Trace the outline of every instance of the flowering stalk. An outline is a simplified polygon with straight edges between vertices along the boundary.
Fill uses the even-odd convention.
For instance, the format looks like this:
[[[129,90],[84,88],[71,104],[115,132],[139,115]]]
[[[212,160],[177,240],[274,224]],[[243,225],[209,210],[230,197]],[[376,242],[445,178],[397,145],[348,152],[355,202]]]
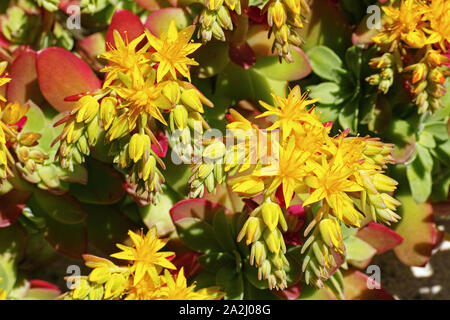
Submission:
[[[55,125],[66,124],[61,134],[53,143],[60,142],[57,158],[62,167],[73,169],[73,163],[82,163],[90,151],[90,147],[95,146],[101,130],[105,131],[104,142],[110,145],[109,152],[117,166],[127,172],[127,179],[137,187],[136,193],[146,197],[148,201],[157,201],[164,178],[160,169],[165,169],[164,163],[158,155],[162,150],[155,134],[160,125],[166,126],[171,134],[180,129],[182,136],[190,135],[189,124],[198,119],[207,126],[201,115],[203,111],[203,104],[213,106],[193,85],[178,78],[178,73],[190,81],[189,65],[197,65],[195,61],[187,56],[196,50],[201,45],[189,42],[195,27],[191,26],[179,32],[173,20],[167,32],[158,38],[147,31],[132,41],[123,40],[118,31],[114,31],[115,46],[109,43],[109,50],[101,56],[110,63],[102,71],[107,73],[102,89],[97,92],[89,93],[81,97],[72,112]],[[162,114],[168,113],[168,120]]]
[[[176,270],[175,266],[166,258],[173,256],[173,252],[160,251],[169,239],[158,239],[156,227],[152,227],[145,235],[128,231],[134,246],[130,247],[120,244],[116,245],[123,251],[111,255],[111,257],[132,262],[125,266],[118,266],[108,259],[87,255],[83,256],[87,266],[93,269],[88,276],[81,276],[76,278],[76,287],[60,297],[64,299],[79,300],[203,300],[220,299],[225,295],[215,287],[195,290],[196,284],[188,285],[182,268],[174,275],[168,270]]]
[[[395,73],[403,74],[406,78],[410,88],[412,100],[418,107],[418,112],[423,115],[427,110],[434,111],[442,106],[441,98],[445,95],[444,83],[450,72],[444,63],[450,62],[445,55],[447,51],[445,44],[450,40],[450,2],[441,0],[431,0],[426,1],[408,0],[402,1],[398,9],[391,4],[383,7],[384,15],[383,30],[372,39],[381,49],[383,56],[371,59],[370,66],[381,71],[365,79],[372,85],[377,85],[381,92],[387,93],[393,82]]]

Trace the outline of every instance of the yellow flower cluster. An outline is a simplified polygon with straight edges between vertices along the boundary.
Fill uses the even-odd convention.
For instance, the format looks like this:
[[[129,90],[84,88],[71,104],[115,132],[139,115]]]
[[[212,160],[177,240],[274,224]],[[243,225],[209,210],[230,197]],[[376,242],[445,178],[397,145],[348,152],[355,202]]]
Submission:
[[[41,135],[33,132],[20,132],[18,123],[26,114],[29,108],[28,105],[21,105],[16,102],[12,103],[8,102],[1,94],[0,97],[0,183],[9,176],[13,175],[13,168],[17,167],[25,176],[33,173],[36,168],[36,164],[42,164],[48,157],[38,150],[29,148],[36,145]],[[0,63],[0,87],[11,81],[6,71],[7,65],[6,61]],[[11,147],[18,161],[16,161],[10,151]]]
[[[188,285],[182,268],[174,275],[168,271],[177,269],[167,258],[174,256],[173,252],[160,251],[166,244],[169,239],[158,239],[156,227],[152,227],[145,236],[129,230],[129,235],[133,243],[132,247],[116,244],[123,251],[110,255],[117,259],[129,261],[132,265],[118,266],[110,260],[90,255],[83,256],[87,266],[93,269],[88,276],[82,276],[76,279],[76,288],[63,295],[63,299],[88,300],[117,300],[121,299],[128,300],[219,300],[225,295],[217,287],[213,287],[196,290],[196,283]]]
[[[371,39],[385,52],[383,56],[372,59],[371,66],[382,71],[378,74],[373,75],[367,79],[371,84],[379,86],[380,91],[386,93],[393,82],[395,67],[400,72],[410,72],[411,93],[415,96],[413,102],[419,106],[419,113],[423,113],[429,109],[433,110],[438,109],[441,105],[440,99],[445,93],[444,83],[449,70],[441,64],[450,61],[443,55],[447,52],[446,43],[450,43],[450,2],[443,0],[405,0],[397,7],[392,4],[383,7],[384,15],[383,30]],[[404,67],[398,56],[407,57],[406,61],[414,58],[414,62]],[[418,52],[411,52],[411,50],[418,50]]]
[[[284,58],[286,61],[291,62],[293,61],[291,54],[291,45],[300,46],[303,42],[300,31],[303,27],[302,16],[310,10],[308,5],[305,0],[269,0],[262,10],[267,11],[268,23],[275,38],[273,46],[279,56]]]
[[[95,145],[101,129],[106,132],[104,138],[106,144],[110,144],[110,153],[119,167],[128,170],[128,180],[137,187],[137,193],[153,201],[161,189],[164,178],[157,165],[164,169],[164,163],[152,149],[152,144],[161,151],[161,147],[154,133],[161,125],[168,126],[170,131],[180,130],[182,137],[189,136],[195,120],[202,121],[206,128],[206,122],[202,119],[203,104],[213,106],[193,85],[179,79],[178,73],[190,80],[189,65],[197,65],[195,61],[187,56],[196,50],[201,45],[189,41],[196,27],[190,26],[179,32],[173,19],[167,31],[157,38],[148,31],[130,42],[122,37],[115,29],[113,33],[115,45],[109,44],[109,50],[101,56],[109,63],[102,71],[107,73],[102,90],[82,97],[68,116],[57,124],[66,123],[62,133],[54,142],[60,141],[59,151],[57,157],[64,168],[73,168],[73,161],[81,163],[90,152],[90,147]],[[164,112],[169,114],[168,122],[164,116]]]
[[[445,52],[445,41],[450,41],[450,2],[443,0],[406,0],[401,2],[398,8],[391,4],[382,8],[385,14],[384,19],[383,30],[377,35],[373,37],[374,42],[381,45],[390,45],[390,52],[396,47],[405,45],[410,48],[420,49],[427,45],[437,44]]]
[[[383,174],[383,168],[392,161],[391,153],[393,146],[369,137],[348,137],[348,130],[336,136],[329,136],[331,125],[320,123],[320,116],[314,109],[307,107],[318,100],[308,100],[306,94],[302,94],[299,86],[295,86],[286,98],[273,94],[274,106],[261,102],[262,106],[269,110],[259,116],[275,120],[265,134],[279,133],[279,140],[271,140],[267,147],[257,149],[258,145],[245,142],[232,148],[238,150],[236,158],[245,162],[226,161],[225,169],[231,176],[234,172],[237,177],[230,181],[233,191],[244,197],[263,196],[263,201],[250,215],[238,237],[238,242],[245,237],[247,245],[251,245],[256,257],[255,261],[263,278],[268,279],[270,287],[284,288],[286,284],[284,269],[288,264],[284,254],[286,249],[280,229],[286,231],[287,227],[285,218],[276,198],[276,190],[281,189],[287,209],[296,195],[304,207],[320,203],[320,208],[305,232],[306,237],[313,228],[312,235],[302,248],[304,252],[314,241],[313,250],[320,253],[320,266],[330,272],[321,271],[319,278],[326,279],[336,265],[332,252],[344,253],[340,223],[357,228],[365,218],[386,223],[396,222],[400,217],[394,212],[400,203],[388,194],[396,189],[397,182]],[[227,126],[232,132],[257,127],[234,111],[233,122]],[[265,152],[269,149],[279,151],[277,156],[267,163],[262,163],[262,154],[258,154],[254,163],[248,161],[254,153]],[[261,139],[265,137],[258,128],[255,134]],[[232,149],[226,154],[233,154]]]

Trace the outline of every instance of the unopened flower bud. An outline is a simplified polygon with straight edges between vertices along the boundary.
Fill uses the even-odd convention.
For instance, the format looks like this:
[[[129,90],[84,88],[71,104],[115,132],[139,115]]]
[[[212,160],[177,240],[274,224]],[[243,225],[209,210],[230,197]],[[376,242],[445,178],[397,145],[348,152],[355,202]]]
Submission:
[[[322,220],[319,225],[319,229],[323,240],[329,247],[333,247],[342,253],[344,248],[342,231],[338,221],[335,219],[327,219]]]

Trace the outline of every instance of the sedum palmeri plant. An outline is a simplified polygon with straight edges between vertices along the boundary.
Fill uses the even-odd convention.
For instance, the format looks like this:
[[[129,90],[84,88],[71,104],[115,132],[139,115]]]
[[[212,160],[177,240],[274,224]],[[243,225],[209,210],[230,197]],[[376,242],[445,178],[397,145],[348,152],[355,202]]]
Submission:
[[[196,284],[187,285],[187,281],[182,266],[178,271],[168,258],[173,257],[174,252],[160,251],[166,244],[168,239],[158,239],[156,227],[152,227],[145,235],[141,231],[140,235],[130,230],[128,233],[133,243],[131,247],[120,244],[116,246],[123,251],[111,255],[111,257],[129,262],[129,264],[119,266],[107,259],[91,255],[84,255],[85,265],[92,269],[88,276],[82,276],[71,279],[74,283],[74,288],[60,297],[61,299],[80,300],[199,300],[212,300],[221,299],[224,295],[217,287],[213,287],[195,290]]]
[[[372,59],[370,63],[371,67],[381,71],[367,78],[370,84],[377,85],[380,91],[387,93],[393,83],[395,75],[399,73],[406,76],[409,89],[413,101],[418,107],[418,111],[421,115],[428,110],[434,111],[442,107],[442,98],[446,91],[444,84],[449,72],[444,63],[449,61],[445,54],[447,52],[446,45],[450,39],[450,2],[442,0],[429,0],[423,1],[411,0],[394,1],[382,7],[384,13],[383,18],[383,29],[371,39],[381,48],[381,55]],[[395,7],[393,2],[397,3]]]
[[[83,163],[85,156],[90,155],[90,148],[96,144],[100,130],[105,130],[104,143],[110,145],[109,153],[114,159],[114,163],[127,172],[127,176],[130,182],[137,186],[137,194],[143,196],[149,201],[156,201],[165,178],[161,172],[166,166],[155,151],[161,151],[161,147],[156,137],[156,132],[161,124],[171,133],[179,130],[179,139],[188,139],[193,129],[192,121],[203,121],[203,126],[208,127],[200,114],[204,112],[202,103],[213,106],[191,83],[179,79],[178,73],[190,81],[189,65],[196,65],[195,61],[187,56],[196,50],[201,45],[190,42],[195,26],[190,26],[178,32],[173,19],[167,32],[158,39],[147,31],[130,42],[114,30],[114,44],[108,44],[109,48],[102,56],[109,64],[101,70],[107,73],[105,81],[101,90],[83,95],[68,115],[59,121],[56,125],[65,124],[64,129],[53,143],[60,142],[57,157],[62,167],[72,169],[74,163]],[[163,114],[168,112],[168,120]],[[145,43],[139,48],[141,42]]]
[[[401,203],[388,194],[396,189],[397,182],[383,174],[387,164],[392,163],[391,152],[393,146],[370,137],[349,137],[347,130],[335,136],[330,136],[330,124],[320,122],[320,116],[311,106],[318,100],[309,100],[306,93],[302,93],[299,86],[295,86],[285,98],[273,94],[275,105],[260,103],[267,110],[257,118],[273,117],[275,121],[264,131],[235,111],[231,111],[232,122],[227,126],[240,143],[233,145],[225,152],[221,141],[214,141],[215,155],[223,155],[215,164],[209,163],[201,164],[195,173],[197,179],[217,168],[217,164],[223,166],[232,190],[244,198],[263,197],[262,202],[252,211],[237,237],[238,242],[245,238],[247,245],[251,246],[252,262],[258,269],[259,278],[267,279],[270,288],[285,289],[288,262],[285,256],[286,247],[283,235],[288,229],[284,210],[288,209],[295,195],[300,199],[303,207],[313,206],[317,209],[304,232],[307,239],[300,252],[305,254],[302,267],[306,283],[323,287],[323,281],[329,279],[339,266],[336,260],[337,255],[345,256],[341,224],[354,228],[360,227],[362,219],[389,224],[397,222],[400,217],[394,212]],[[277,190],[281,191],[284,209],[279,204]],[[262,146],[251,142],[266,140],[268,145]],[[268,139],[267,135],[272,135],[276,132],[280,139]],[[205,149],[204,156],[208,157],[212,152]]]

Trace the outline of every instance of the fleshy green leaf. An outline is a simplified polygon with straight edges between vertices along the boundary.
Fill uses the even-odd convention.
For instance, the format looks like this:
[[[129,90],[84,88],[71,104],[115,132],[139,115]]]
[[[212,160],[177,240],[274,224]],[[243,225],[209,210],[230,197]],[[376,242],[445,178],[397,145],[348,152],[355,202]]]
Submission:
[[[313,85],[308,87],[310,91],[309,96],[314,99],[316,98],[320,99],[318,103],[327,105],[331,104],[335,105],[342,102],[342,98],[339,97],[340,87],[336,83],[332,82],[324,82],[317,85]]]
[[[343,63],[337,54],[333,52],[330,48],[323,46],[319,46],[313,48],[306,53],[310,61],[311,65],[312,71],[320,77],[327,80],[336,82],[339,80],[340,74],[346,72],[343,68]]]
[[[118,202],[125,194],[124,182],[120,173],[109,165],[100,162],[92,159],[90,159],[86,164],[88,172],[88,178],[87,185],[75,184],[71,184],[70,189],[70,193],[81,202],[93,204],[112,204]]]
[[[157,227],[158,235],[163,236],[167,235],[175,231],[175,227],[172,221],[171,216],[169,212],[177,200],[179,200],[179,196],[169,188],[165,189],[163,194],[160,195],[159,203],[150,205],[139,207],[139,212],[142,219],[146,226],[150,229],[153,225]]]
[[[368,243],[361,239],[355,236],[351,236],[344,240],[346,251],[346,257],[347,261],[359,268],[364,268],[370,263],[370,259],[376,254],[377,250]]]
[[[36,206],[37,206],[50,217],[63,224],[78,224],[85,219],[87,214],[85,210],[77,200],[70,196],[66,194],[58,196],[44,190],[36,189],[32,196],[30,200],[33,205],[33,212]]]
[[[417,157],[412,163],[407,166],[407,171],[406,171],[412,194],[414,198],[418,203],[425,202],[428,198],[431,193],[432,185],[432,179],[431,172],[433,164],[433,160],[427,148],[425,148],[418,144],[416,147],[417,151]]]
[[[178,234],[180,238],[187,246],[193,250],[206,253],[215,251],[220,252],[221,248],[216,240],[213,228],[207,223],[197,218],[187,217],[189,218],[183,218],[176,221],[175,224]]]

